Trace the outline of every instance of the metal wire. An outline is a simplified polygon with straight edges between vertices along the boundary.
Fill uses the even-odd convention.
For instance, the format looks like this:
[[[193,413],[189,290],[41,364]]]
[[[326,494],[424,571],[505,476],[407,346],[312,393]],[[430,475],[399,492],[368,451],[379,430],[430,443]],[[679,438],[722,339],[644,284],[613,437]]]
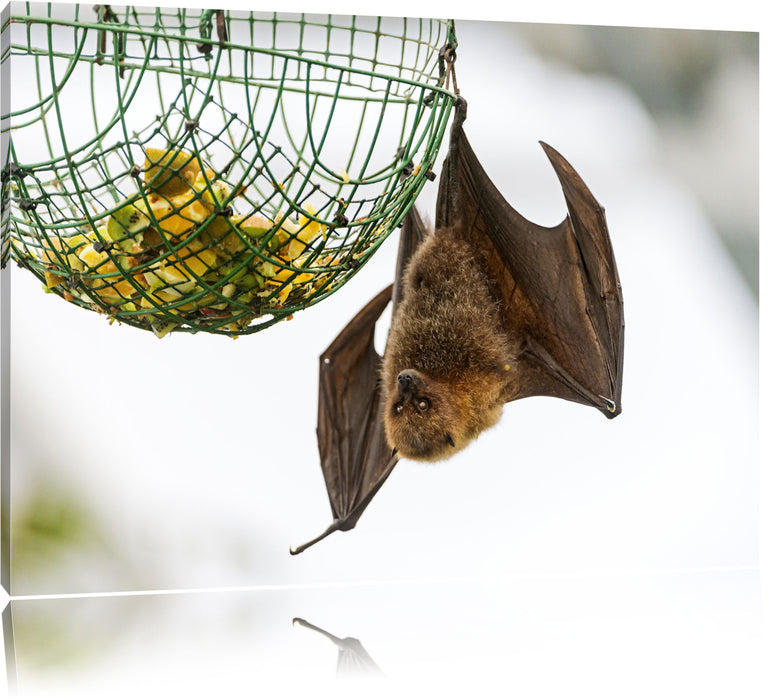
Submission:
[[[453,22],[420,19],[269,14],[207,10],[14,3],[3,33],[11,39],[1,61],[12,83],[10,105],[3,104],[2,119],[11,136],[2,172],[4,254],[35,274],[50,292],[119,321],[157,333],[202,331],[230,335],[254,333],[329,296],[350,279],[401,221],[431,173],[456,96],[446,88],[443,56],[457,45]]]

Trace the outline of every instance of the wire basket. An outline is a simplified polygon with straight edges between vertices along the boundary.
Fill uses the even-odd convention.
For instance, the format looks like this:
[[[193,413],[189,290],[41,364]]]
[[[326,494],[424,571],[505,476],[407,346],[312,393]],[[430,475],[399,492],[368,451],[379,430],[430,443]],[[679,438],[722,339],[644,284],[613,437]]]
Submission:
[[[11,133],[3,169],[3,265],[11,257],[42,280],[46,289],[73,303],[161,336],[172,331],[237,335],[253,333],[327,297],[349,280],[402,220],[431,173],[456,96],[447,87],[455,42],[454,23],[440,20],[270,14],[208,10],[14,3],[4,19],[3,67],[12,84],[11,104],[3,106],[3,128]]]

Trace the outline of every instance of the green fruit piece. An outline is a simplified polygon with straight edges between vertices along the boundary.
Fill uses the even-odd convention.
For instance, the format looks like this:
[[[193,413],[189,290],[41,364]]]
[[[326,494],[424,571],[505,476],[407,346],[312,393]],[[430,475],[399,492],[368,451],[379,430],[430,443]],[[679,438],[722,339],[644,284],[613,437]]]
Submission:
[[[249,274],[247,265],[243,265],[242,260],[231,260],[220,265],[215,269],[211,269],[205,279],[210,282],[218,282],[222,280],[227,280],[230,282],[238,283]]]
[[[258,288],[263,289],[264,285],[264,279],[262,276],[255,273],[248,273],[235,280],[235,284],[242,290],[248,291],[249,290]]]
[[[201,199],[217,209],[221,209],[228,199],[231,193],[231,187],[221,180],[213,180],[208,178],[205,173],[199,172],[193,181],[192,186],[195,191],[200,193]]]
[[[257,272],[264,278],[273,278],[277,274],[280,269],[276,264],[275,266],[272,262],[262,260],[258,268]]]
[[[110,240],[118,243],[123,250],[129,252],[135,241],[151,223],[150,218],[133,204],[127,204],[110,216],[105,231]]]
[[[175,329],[179,325],[179,322],[172,320],[165,320],[161,321],[155,321],[151,323],[151,328],[157,338],[162,338]]]
[[[260,214],[255,214],[246,218],[238,216],[231,217],[231,221],[243,232],[250,238],[258,238],[264,235],[274,226],[274,222]]]
[[[208,247],[214,245],[223,252],[230,256],[247,251],[246,239],[260,239],[275,225],[268,219],[260,215],[254,215],[248,218],[238,215],[233,215],[228,219],[218,216],[211,222],[201,236],[201,242]]]

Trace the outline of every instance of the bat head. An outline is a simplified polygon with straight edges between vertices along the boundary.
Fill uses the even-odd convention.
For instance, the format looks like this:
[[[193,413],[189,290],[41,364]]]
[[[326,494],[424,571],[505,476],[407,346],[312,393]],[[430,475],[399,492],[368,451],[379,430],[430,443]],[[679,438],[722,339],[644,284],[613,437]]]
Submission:
[[[467,386],[459,382],[435,379],[413,369],[405,369],[399,372],[392,386],[387,387],[384,421],[387,441],[402,457],[422,461],[436,461],[448,458],[463,448],[483,430],[495,424],[501,416],[502,404],[498,402],[482,405],[476,398],[485,394],[475,386]]]

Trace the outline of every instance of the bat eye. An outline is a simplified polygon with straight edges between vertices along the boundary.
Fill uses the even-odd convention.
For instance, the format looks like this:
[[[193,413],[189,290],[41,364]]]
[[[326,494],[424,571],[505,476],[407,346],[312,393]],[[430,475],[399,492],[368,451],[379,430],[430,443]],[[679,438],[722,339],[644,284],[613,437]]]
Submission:
[[[398,415],[402,413],[403,409],[403,405],[399,403],[394,406],[394,413]]]
[[[428,410],[430,406],[430,404],[429,400],[425,398],[421,398],[417,403],[417,407],[420,411],[424,412]]]

